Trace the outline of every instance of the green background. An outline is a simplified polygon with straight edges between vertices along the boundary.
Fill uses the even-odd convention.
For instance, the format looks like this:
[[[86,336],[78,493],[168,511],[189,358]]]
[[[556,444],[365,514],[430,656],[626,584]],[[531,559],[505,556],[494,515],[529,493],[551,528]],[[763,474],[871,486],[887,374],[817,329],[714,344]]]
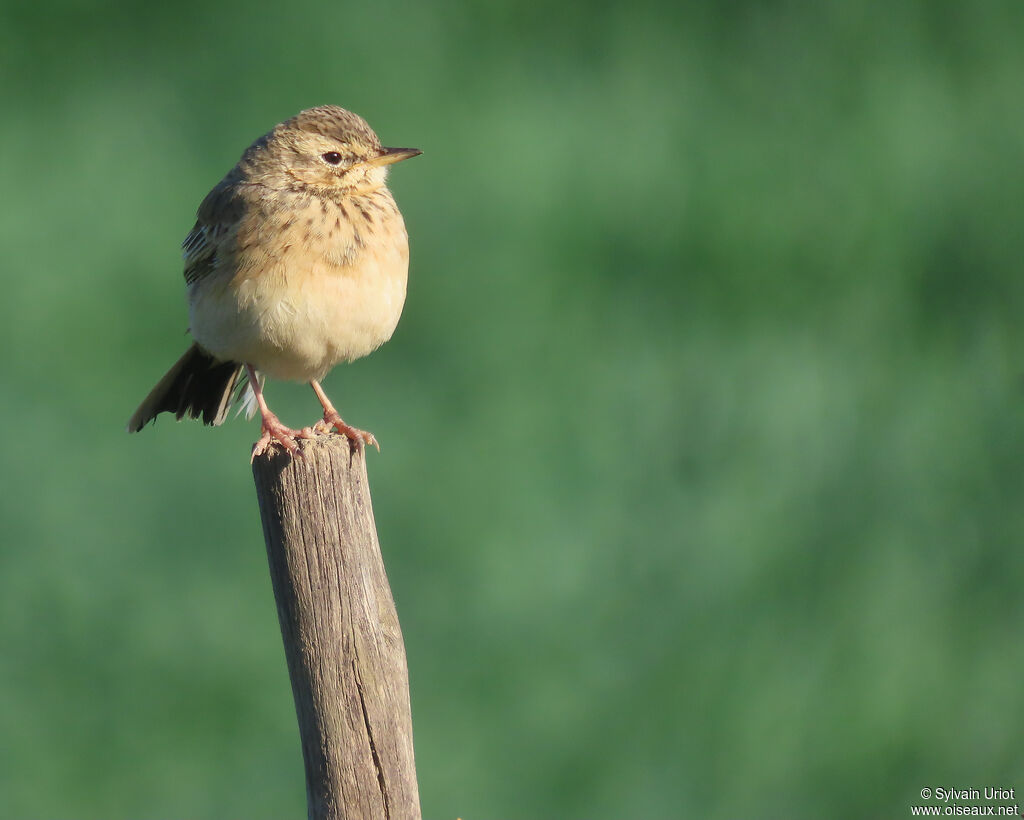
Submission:
[[[305,816],[300,750],[248,461],[258,424],[235,418],[217,430],[164,418],[134,438],[122,430],[130,412],[188,343],[179,247],[201,199],[251,140],[302,108],[330,101],[364,114],[386,143],[424,149],[390,177],[411,234],[412,268],[407,310],[393,340],[370,358],[334,371],[325,386],[349,421],[376,432],[384,451],[369,457],[377,520],[408,649],[421,797],[428,820],[905,817],[923,787],[1023,787],[1024,355],[1021,205],[1024,188],[1024,4],[996,3],[329,3],[323,2],[3,3],[0,20],[0,428],[0,816],[7,818],[296,818]],[[268,399],[287,424],[311,423],[318,407],[307,387],[272,383]]]

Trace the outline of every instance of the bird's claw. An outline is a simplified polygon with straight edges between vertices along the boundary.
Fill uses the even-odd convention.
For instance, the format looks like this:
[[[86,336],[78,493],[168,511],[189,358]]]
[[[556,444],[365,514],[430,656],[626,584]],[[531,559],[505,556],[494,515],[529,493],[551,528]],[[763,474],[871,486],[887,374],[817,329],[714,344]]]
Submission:
[[[361,450],[367,445],[375,447],[380,452],[380,445],[372,433],[352,427],[343,421],[337,412],[326,412],[323,419],[317,422],[313,429],[319,433],[326,433],[337,432],[347,437],[353,446]]]
[[[298,430],[290,428],[280,422],[273,414],[263,418],[260,439],[254,444],[250,462],[254,461],[256,457],[263,455],[274,442],[278,443],[294,457],[302,457],[302,453],[298,446],[297,439],[311,439],[315,437],[315,431],[308,426]]]

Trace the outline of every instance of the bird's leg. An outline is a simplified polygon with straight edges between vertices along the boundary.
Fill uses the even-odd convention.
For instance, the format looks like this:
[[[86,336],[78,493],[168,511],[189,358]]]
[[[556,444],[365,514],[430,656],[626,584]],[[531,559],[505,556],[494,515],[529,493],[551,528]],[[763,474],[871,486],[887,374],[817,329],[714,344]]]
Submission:
[[[309,382],[324,409],[323,420],[315,425],[314,429],[320,432],[328,432],[334,430],[344,435],[360,449],[365,445],[371,445],[380,450],[379,444],[373,434],[353,427],[345,423],[325,393],[317,380],[313,380]]]
[[[264,453],[271,442],[276,440],[294,456],[300,453],[295,439],[301,438],[305,439],[313,438],[314,434],[310,428],[295,430],[285,426],[269,408],[265,400],[255,369],[251,365],[245,364],[250,386],[253,391],[261,416],[262,424],[261,429],[262,435],[254,446],[251,460]]]

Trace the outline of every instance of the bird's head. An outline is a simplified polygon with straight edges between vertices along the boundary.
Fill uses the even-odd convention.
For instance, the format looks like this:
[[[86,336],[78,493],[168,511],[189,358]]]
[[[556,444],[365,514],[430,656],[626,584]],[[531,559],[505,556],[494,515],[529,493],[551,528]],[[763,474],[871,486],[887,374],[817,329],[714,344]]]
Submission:
[[[303,111],[277,126],[250,146],[242,157],[239,168],[249,180],[275,188],[307,188],[311,191],[347,195],[371,191],[384,185],[390,164],[419,155],[419,149],[383,147],[375,133],[362,117],[338,106],[320,106]]]

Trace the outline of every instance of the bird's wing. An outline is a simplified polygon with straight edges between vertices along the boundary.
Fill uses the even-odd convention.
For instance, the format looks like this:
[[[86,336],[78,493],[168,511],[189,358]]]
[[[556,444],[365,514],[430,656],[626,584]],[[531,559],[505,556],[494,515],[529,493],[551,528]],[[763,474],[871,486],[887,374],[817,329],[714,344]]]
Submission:
[[[216,242],[209,227],[197,222],[182,244],[184,261],[184,277],[187,284],[191,284],[201,279],[211,272],[216,265]]]
[[[200,206],[195,225],[182,243],[184,262],[184,277],[187,284],[197,282],[212,273],[230,252],[230,248],[245,206],[243,198],[233,180],[228,177],[211,190]]]

